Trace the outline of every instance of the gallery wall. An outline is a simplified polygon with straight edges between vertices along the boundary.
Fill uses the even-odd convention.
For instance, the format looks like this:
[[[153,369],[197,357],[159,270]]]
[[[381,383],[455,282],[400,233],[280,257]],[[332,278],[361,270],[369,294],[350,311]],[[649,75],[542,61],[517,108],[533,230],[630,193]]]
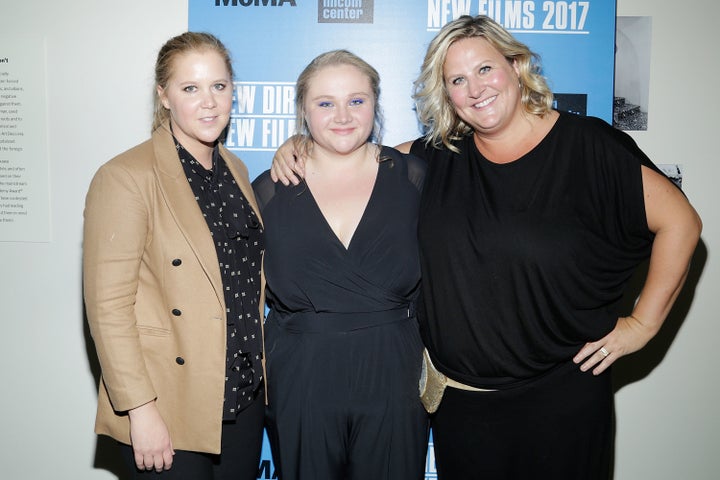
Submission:
[[[43,0],[32,2],[0,0],[0,59],[4,46],[40,38],[45,46],[45,158],[27,160],[44,162],[48,165],[49,211],[49,242],[0,241],[0,430],[0,476],[10,479],[117,479],[118,466],[111,459],[112,446],[93,435],[97,372],[92,345],[84,323],[80,273],[82,214],[85,191],[95,170],[104,161],[147,138],[150,128],[153,62],[157,49],[164,40],[187,29],[188,0],[165,0],[112,2],[107,0]],[[617,0],[617,15],[652,17],[649,73],[648,130],[631,134],[655,162],[683,164],[683,188],[703,218],[705,227],[686,288],[661,333],[640,353],[622,359],[615,368],[617,420],[615,480],[715,479],[720,469],[720,383],[716,380],[715,353],[720,330],[717,314],[720,309],[720,266],[711,253],[720,250],[716,193],[720,167],[715,141],[720,102],[712,86],[719,73],[714,19],[720,15],[720,5],[704,0],[686,0],[679,10],[676,3],[647,0]]]

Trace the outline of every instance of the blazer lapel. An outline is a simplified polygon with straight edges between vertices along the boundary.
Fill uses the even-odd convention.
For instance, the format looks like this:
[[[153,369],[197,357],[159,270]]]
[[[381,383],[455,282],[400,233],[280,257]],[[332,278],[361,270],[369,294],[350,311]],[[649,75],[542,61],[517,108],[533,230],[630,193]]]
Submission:
[[[215,247],[206,222],[199,207],[179,161],[178,155],[167,123],[157,129],[152,135],[159,186],[167,207],[173,216],[191,248],[195,253],[201,265],[212,284],[220,301],[224,303],[224,295],[221,276]]]

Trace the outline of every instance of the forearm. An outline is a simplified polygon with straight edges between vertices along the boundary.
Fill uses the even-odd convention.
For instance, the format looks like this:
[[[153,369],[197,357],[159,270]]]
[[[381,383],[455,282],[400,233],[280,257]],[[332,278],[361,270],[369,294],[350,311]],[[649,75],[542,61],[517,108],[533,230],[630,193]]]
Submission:
[[[698,217],[690,215],[688,221],[669,230],[662,230],[657,233],[653,245],[649,266],[647,278],[631,315],[645,328],[650,337],[655,335],[668,315],[686,280],[691,259],[699,238],[701,226]]]
[[[649,229],[655,234],[646,281],[631,316],[652,335],[657,333],[672,307],[687,277],[690,262],[702,229],[702,223],[697,213],[684,195],[665,178],[643,166],[642,171],[646,214]]]

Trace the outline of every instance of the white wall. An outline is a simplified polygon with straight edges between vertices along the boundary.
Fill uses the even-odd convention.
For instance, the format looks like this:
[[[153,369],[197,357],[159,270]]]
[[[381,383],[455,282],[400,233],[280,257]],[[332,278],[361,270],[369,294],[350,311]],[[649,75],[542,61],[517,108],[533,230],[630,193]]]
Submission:
[[[47,110],[52,240],[48,243],[0,243],[0,389],[0,478],[11,480],[112,479],[117,477],[105,470],[94,468],[96,440],[93,430],[96,388],[89,361],[88,340],[85,334],[81,293],[81,239],[84,196],[92,175],[102,162],[148,137],[150,127],[154,56],[164,40],[187,29],[187,0],[46,0],[32,1],[0,0],[0,36],[41,35],[47,43]]]
[[[96,399],[92,352],[83,323],[80,266],[83,198],[91,175],[102,162],[149,136],[153,56],[163,41],[187,27],[187,0],[50,0],[30,1],[0,0],[0,36],[38,34],[47,41],[48,154],[50,170],[52,240],[48,243],[0,243],[0,381],[0,477],[10,479],[113,479],[106,459],[95,459],[96,437],[91,433]],[[715,360],[719,335],[720,268],[710,254],[720,247],[716,193],[720,169],[714,142],[720,103],[713,84],[719,76],[715,19],[720,16],[720,5],[706,0],[686,0],[681,4],[651,0],[618,0],[618,15],[653,16],[649,130],[632,134],[656,163],[683,163],[685,190],[706,222],[702,241],[691,276],[691,283],[661,334],[644,351],[620,361],[615,371],[617,416],[616,480],[713,479],[720,475],[720,385]]]
[[[718,42],[716,20],[720,14],[719,3],[706,0],[688,0],[681,2],[660,2],[656,0],[618,0],[618,15],[652,16],[652,33],[648,131],[632,133],[646,153],[658,163],[680,163],[684,165],[684,190],[703,218],[704,230],[691,275],[692,282],[658,337],[642,352],[626,358],[615,372],[618,383],[633,382],[620,388],[617,394],[616,480],[651,479],[720,479],[720,384],[715,362],[720,326],[718,315],[720,308],[720,265],[712,254],[720,249],[720,241],[717,180],[720,176],[720,160],[717,147],[720,101],[713,85],[720,72],[717,60]]]
[[[647,16],[623,16],[618,19],[615,44],[616,49],[615,60],[615,66],[616,70],[614,88],[614,96],[626,98],[627,103],[638,105],[642,112],[648,113],[649,86],[646,81],[649,77],[649,69],[652,50],[652,44],[650,34],[652,30],[652,18]]]

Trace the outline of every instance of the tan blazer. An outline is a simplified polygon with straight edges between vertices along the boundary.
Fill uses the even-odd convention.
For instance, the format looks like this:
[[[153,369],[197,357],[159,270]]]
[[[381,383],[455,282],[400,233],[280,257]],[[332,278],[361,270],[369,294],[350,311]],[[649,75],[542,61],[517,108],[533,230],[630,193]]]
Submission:
[[[220,450],[225,371],[226,333],[225,304],[217,255],[209,230],[179,161],[167,124],[155,130],[151,139],[114,158],[100,168],[93,179],[86,198],[83,252],[84,295],[88,321],[102,369],[95,431],[130,445],[128,410],[156,399],[158,407],[169,429],[174,448],[218,454]],[[256,214],[260,215],[245,165],[222,146],[221,154]],[[264,298],[260,299],[260,314],[263,319]]]

